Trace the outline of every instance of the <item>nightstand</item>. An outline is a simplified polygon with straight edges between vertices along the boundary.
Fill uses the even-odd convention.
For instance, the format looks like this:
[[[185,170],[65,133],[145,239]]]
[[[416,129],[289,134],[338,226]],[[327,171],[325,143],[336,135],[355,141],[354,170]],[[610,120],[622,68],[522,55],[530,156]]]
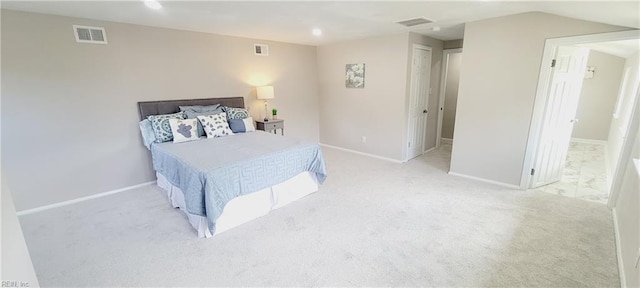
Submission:
[[[284,135],[284,120],[282,119],[272,119],[270,120],[265,122],[264,120],[256,120],[256,129],[258,130],[267,131],[271,131],[275,134],[277,133],[277,129],[281,129],[281,135]]]

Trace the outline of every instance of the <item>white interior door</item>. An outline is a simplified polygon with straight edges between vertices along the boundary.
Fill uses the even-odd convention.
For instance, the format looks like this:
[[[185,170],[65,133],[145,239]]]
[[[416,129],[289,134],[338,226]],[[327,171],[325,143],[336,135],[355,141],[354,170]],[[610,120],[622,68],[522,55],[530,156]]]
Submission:
[[[534,188],[556,182],[561,179],[572,132],[576,112],[589,52],[589,48],[581,47],[559,46],[553,61],[547,100],[542,125],[541,133],[534,164],[531,188]]]
[[[427,117],[428,101],[427,101],[430,89],[431,48],[420,46],[414,46],[413,50],[411,76],[409,107],[408,137],[407,142],[408,147],[406,160],[414,158],[420,155],[424,152],[424,148],[425,130]]]

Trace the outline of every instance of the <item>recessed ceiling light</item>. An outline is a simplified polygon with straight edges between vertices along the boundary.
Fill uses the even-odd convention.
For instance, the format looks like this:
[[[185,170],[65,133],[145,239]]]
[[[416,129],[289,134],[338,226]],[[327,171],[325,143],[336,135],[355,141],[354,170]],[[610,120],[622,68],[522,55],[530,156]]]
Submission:
[[[318,28],[316,28],[312,30],[312,34],[315,36],[321,36],[322,34],[322,30]]]
[[[435,32],[437,32],[441,30],[441,27],[440,26],[436,26],[431,29]]]
[[[154,0],[144,0],[144,4],[148,7],[155,10],[158,10],[162,8],[162,6],[158,1]]]

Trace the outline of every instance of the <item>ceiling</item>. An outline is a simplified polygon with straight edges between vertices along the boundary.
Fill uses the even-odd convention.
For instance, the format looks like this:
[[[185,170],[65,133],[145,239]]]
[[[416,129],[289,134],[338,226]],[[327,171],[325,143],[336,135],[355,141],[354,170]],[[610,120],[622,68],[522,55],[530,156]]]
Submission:
[[[593,50],[599,51],[604,53],[626,58],[630,57],[640,51],[640,39],[632,39],[630,40],[614,41],[583,44],[577,45],[578,46],[587,47]]]
[[[379,1],[357,2],[299,1],[278,2],[270,1],[243,2],[233,1],[160,1],[163,9],[155,10],[147,8],[142,1],[2,1],[0,3],[3,9],[7,9],[135,24],[218,34],[309,45],[322,45],[346,40],[411,31],[442,40],[463,39],[464,23],[495,17],[535,11],[614,25],[640,28],[640,1],[613,2],[609,1],[421,1],[406,2],[394,1],[383,2]],[[404,27],[394,22],[423,16],[436,22],[412,27]],[[322,36],[313,36],[310,31],[315,28],[322,28]],[[439,31],[434,31],[433,27],[440,27]]]

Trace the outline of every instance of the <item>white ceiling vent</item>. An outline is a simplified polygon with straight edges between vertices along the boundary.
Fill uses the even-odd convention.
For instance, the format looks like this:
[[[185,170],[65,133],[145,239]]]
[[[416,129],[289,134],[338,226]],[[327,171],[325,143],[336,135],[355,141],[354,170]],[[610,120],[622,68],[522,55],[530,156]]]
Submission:
[[[410,27],[425,24],[431,23],[435,22],[426,18],[412,18],[414,19],[410,19],[401,21],[398,21],[395,23],[403,25],[407,27]]]
[[[73,25],[74,33],[75,34],[76,42],[83,43],[107,44],[106,32],[104,28],[100,27],[83,26],[77,25]]]
[[[264,56],[268,56],[269,54],[269,46],[265,44],[254,44],[254,54],[257,55]]]

